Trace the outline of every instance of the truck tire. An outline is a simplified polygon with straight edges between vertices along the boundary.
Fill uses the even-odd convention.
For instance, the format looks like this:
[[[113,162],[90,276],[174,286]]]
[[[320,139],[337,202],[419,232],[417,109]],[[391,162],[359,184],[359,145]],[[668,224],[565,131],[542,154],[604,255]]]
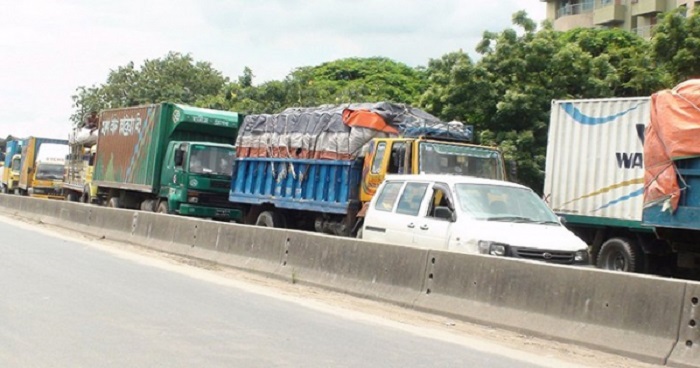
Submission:
[[[75,202],[78,200],[78,196],[73,192],[68,192],[65,197],[65,200],[69,202]]]
[[[597,261],[597,267],[602,269],[625,272],[644,272],[644,267],[643,254],[638,246],[627,238],[611,238],[602,244]]]
[[[157,213],[168,214],[169,214],[168,202],[166,201],[162,201],[158,204]]]
[[[3,185],[0,189],[0,190],[3,194],[7,194],[8,191],[6,186]]]
[[[110,198],[107,204],[107,207],[114,208],[120,208],[120,202],[118,197],[114,197]]]
[[[285,220],[284,222],[284,217],[277,213],[272,211],[264,211],[259,214],[255,224],[256,226],[276,228],[282,228],[286,227]]]

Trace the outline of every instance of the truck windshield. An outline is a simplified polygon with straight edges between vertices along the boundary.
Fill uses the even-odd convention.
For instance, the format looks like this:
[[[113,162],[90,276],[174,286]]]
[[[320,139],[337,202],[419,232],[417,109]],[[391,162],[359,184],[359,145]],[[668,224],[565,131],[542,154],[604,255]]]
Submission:
[[[419,172],[427,174],[453,174],[470,176],[500,180],[504,180],[501,155],[499,151],[489,148],[455,144],[431,142],[420,142]]]
[[[35,178],[38,180],[58,180],[63,179],[64,171],[64,166],[59,164],[40,164],[37,169]]]
[[[232,176],[233,164],[235,156],[235,150],[222,147],[216,147],[200,145],[194,145],[191,151],[189,163],[189,171],[192,173],[221,175]]]
[[[559,224],[557,217],[533,191],[525,188],[484,184],[470,184],[462,183],[455,185],[456,196],[460,206],[461,212],[471,218],[481,220],[555,224]]]
[[[21,157],[15,157],[17,158],[13,158],[11,166],[11,171],[15,172],[19,172],[21,168]]]

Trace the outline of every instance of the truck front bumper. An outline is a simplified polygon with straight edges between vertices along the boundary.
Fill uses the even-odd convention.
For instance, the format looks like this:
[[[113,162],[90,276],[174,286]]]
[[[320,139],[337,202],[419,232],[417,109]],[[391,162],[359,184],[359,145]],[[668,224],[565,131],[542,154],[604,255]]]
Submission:
[[[186,203],[182,203],[179,207],[179,215],[205,218],[209,218],[229,220],[237,220],[242,218],[243,214],[241,210],[230,208],[221,208],[211,207]]]
[[[35,198],[56,199],[62,200],[64,198],[62,190],[51,187],[52,188],[33,187],[35,188],[29,188],[28,195]]]

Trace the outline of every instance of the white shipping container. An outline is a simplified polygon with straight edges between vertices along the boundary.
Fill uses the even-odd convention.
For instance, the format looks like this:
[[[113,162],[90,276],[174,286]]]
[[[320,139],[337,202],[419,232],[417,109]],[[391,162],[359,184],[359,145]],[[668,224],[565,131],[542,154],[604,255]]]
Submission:
[[[650,97],[576,100],[556,100],[552,102],[547,151],[544,198],[556,213],[610,219],[641,221],[644,179],[643,160],[643,134],[650,117]]]

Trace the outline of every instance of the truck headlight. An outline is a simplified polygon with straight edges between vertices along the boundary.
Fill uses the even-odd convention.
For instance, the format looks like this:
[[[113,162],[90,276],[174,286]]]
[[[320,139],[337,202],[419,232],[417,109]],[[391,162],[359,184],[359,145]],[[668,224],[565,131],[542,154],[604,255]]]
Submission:
[[[198,197],[197,197],[192,196],[188,197],[188,202],[191,203],[198,203]]]
[[[507,245],[493,242],[489,241],[479,241],[478,244],[479,253],[483,254],[487,254],[495,256],[505,256],[507,253]]]
[[[576,251],[574,255],[574,261],[579,263],[588,262],[589,257],[588,252],[587,250],[578,250],[580,251]]]

